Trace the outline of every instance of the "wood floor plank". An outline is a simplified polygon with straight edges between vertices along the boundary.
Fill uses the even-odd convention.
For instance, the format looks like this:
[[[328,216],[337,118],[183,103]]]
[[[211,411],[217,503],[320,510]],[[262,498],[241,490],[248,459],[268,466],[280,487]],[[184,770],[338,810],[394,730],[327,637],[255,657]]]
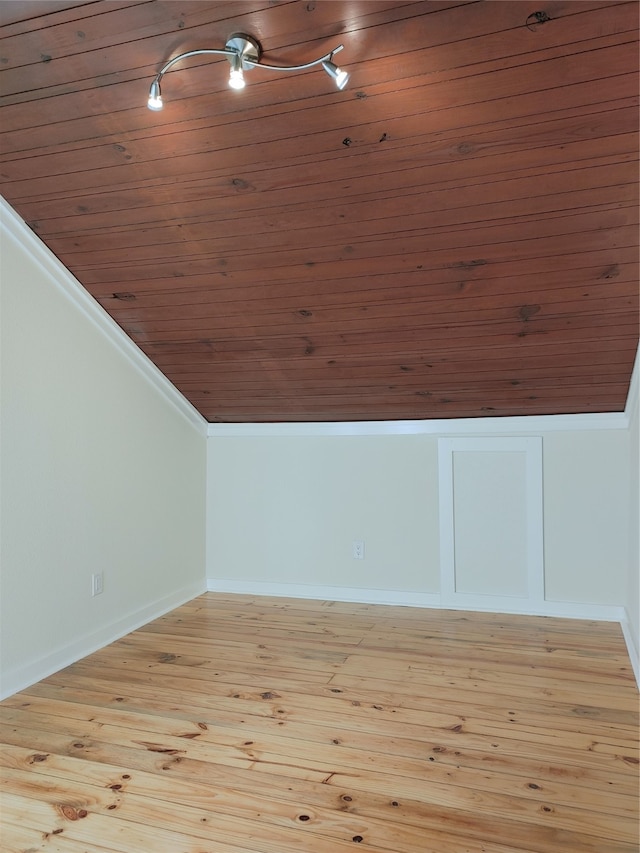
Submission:
[[[230,725],[246,732],[270,733],[281,729],[290,737],[327,743],[336,729],[342,735],[370,733],[391,739],[407,738],[426,743],[442,759],[465,764],[463,756],[477,753],[483,763],[499,762],[502,756],[517,756],[521,761],[511,764],[527,775],[527,759],[533,759],[539,768],[549,765],[550,778],[577,775],[586,785],[592,772],[606,774],[610,784],[623,785],[630,782],[632,792],[637,789],[637,781],[628,771],[638,760],[621,752],[607,754],[595,748],[592,740],[581,751],[545,744],[543,765],[538,759],[539,745],[517,737],[512,728],[504,734],[505,721],[498,710],[490,720],[486,710],[476,718],[461,715],[459,704],[447,708],[438,703],[439,711],[406,709],[396,706],[387,709],[368,702],[347,702],[334,695],[330,697],[288,693],[285,704],[266,705],[261,698],[246,697],[239,700],[226,695],[204,697],[197,692],[165,689],[159,697],[153,688],[137,687],[135,693],[114,696],[113,683],[83,678],[81,685],[59,687],[50,681],[33,686],[24,698],[30,703],[38,696],[105,710],[114,709],[162,716],[220,727]],[[153,698],[153,709],[148,708]]]
[[[619,626],[601,623],[365,605],[206,594],[0,704],[0,776],[3,800],[3,849],[172,853],[344,853],[353,849],[383,853],[638,853],[638,697]]]
[[[82,844],[85,850],[106,849],[115,853],[139,853],[143,851],[169,851],[179,850],[185,853],[201,853],[203,845],[207,839],[202,837],[204,832],[180,832],[168,828],[163,821],[155,822],[151,819],[141,821],[117,820],[98,813],[90,813],[86,808],[79,811],[88,811],[84,819],[79,818],[77,808],[61,803],[59,809],[45,801],[17,794],[0,792],[0,805],[3,814],[12,814],[12,820],[4,834],[11,845],[11,826],[15,822],[38,831],[46,842],[57,834],[64,834],[65,840],[60,849],[65,851],[67,839]],[[247,839],[246,846],[229,846],[216,838],[216,853],[261,853],[263,847],[254,845]]]
[[[358,851],[365,853],[404,853],[419,849],[425,853],[507,853],[515,849],[498,843],[459,838],[456,833],[446,834],[436,829],[430,830],[428,837],[420,830],[369,818],[365,821],[359,816],[333,810],[327,818],[317,809],[310,814],[302,813],[290,806],[282,808],[289,811],[288,819],[268,825],[262,812],[252,821],[243,816],[241,820],[212,812],[210,807],[200,809],[168,802],[161,803],[129,793],[117,803],[119,825],[85,808],[87,820],[78,824],[89,831],[75,830],[73,834],[79,839],[90,840],[90,833],[100,833],[105,842],[114,845],[106,849],[129,853],[134,850],[186,850],[190,853],[201,853],[203,846],[215,842],[214,853],[297,853],[301,850],[318,853],[334,850],[338,853],[351,853],[354,841],[359,843]],[[35,821],[41,827],[47,825],[48,814],[44,802],[28,797],[34,790],[28,790],[25,796],[4,795],[5,803],[15,811],[21,808],[32,822],[31,803],[39,807]],[[226,839],[237,835],[240,826],[247,847],[230,846]],[[178,827],[196,825],[189,835],[180,831]],[[154,822],[164,828],[153,833]],[[330,825],[341,820],[342,826],[334,828]],[[141,843],[155,845],[138,847],[132,846]],[[84,782],[82,787],[91,788]]]
[[[153,687],[136,690],[139,695],[115,696],[110,683],[87,678],[77,692],[76,701],[83,698],[97,708],[123,708],[168,716],[183,720],[196,720],[210,726],[223,727],[229,722],[244,732],[247,740],[255,734],[271,733],[275,730],[297,738],[302,728],[302,739],[325,743],[329,740],[321,726],[334,726],[340,737],[349,736],[352,731],[379,734],[392,740],[404,734],[425,742],[437,760],[447,763],[500,767],[502,759],[512,771],[542,779],[572,778],[575,773],[586,786],[598,789],[615,786],[616,790],[633,795],[637,790],[637,779],[633,772],[639,759],[622,751],[606,752],[596,743],[587,741],[581,750],[546,744],[540,761],[541,745],[507,730],[508,737],[503,736],[499,725],[486,727],[482,720],[460,727],[466,721],[454,712],[451,717],[413,711],[408,724],[403,709],[394,707],[387,710],[370,703],[358,703],[357,708],[333,698],[288,694],[284,708],[278,702],[273,708],[260,699],[249,696],[238,700],[232,697],[204,698],[196,693],[164,690],[161,699]],[[35,694],[69,697],[70,688],[47,684],[35,685],[24,698],[31,701]],[[95,692],[103,685],[106,693]]]
[[[454,707],[457,714],[463,702],[468,709],[475,709],[481,719],[495,721],[488,727],[505,732],[505,722],[511,732],[520,730],[521,725],[546,731],[552,718],[558,728],[578,735],[585,734],[584,743],[596,734],[604,743],[610,737],[611,722],[615,724],[616,743],[626,742],[632,750],[635,743],[634,711],[604,710],[602,696],[587,705],[588,693],[575,694],[573,703],[563,707],[530,694],[518,699],[513,693],[523,689],[521,685],[504,694],[490,683],[483,683],[477,672],[455,676],[444,672],[436,679],[425,680],[429,685],[428,696],[422,695],[415,678],[408,683],[362,676],[340,676],[334,679],[302,679],[288,670],[277,671],[264,667],[246,666],[246,671],[183,667],[178,665],[136,666],[129,661],[129,680],[132,685],[153,685],[160,675],[166,688],[189,689],[193,692],[209,691],[211,695],[222,695],[245,700],[284,699],[285,706],[293,692],[334,694],[355,703],[368,704],[380,711],[387,707],[410,709],[429,714],[434,698],[445,708]],[[101,661],[99,677],[119,683],[122,669],[119,665],[107,666]],[[68,670],[64,677],[91,676],[90,665],[80,662]],[[464,719],[451,722],[452,727],[464,721],[468,730],[473,730],[474,714],[469,711]],[[275,683],[282,692],[273,691]]]
[[[365,770],[381,761],[386,752],[392,749],[398,760],[390,775],[419,775],[429,779],[430,784],[453,784],[460,787],[474,789],[481,786],[486,791],[521,796],[546,803],[550,799],[559,804],[584,808],[632,818],[636,810],[636,797],[614,789],[613,785],[594,789],[565,774],[560,782],[549,773],[544,781],[535,771],[523,776],[521,766],[515,771],[516,759],[503,759],[502,763],[475,761],[462,753],[451,750],[453,760],[446,762],[440,749],[434,750],[424,741],[366,735],[337,736],[337,730],[327,728],[321,733],[325,736],[312,742],[325,753],[332,766],[345,771],[352,768]],[[207,745],[212,745],[219,754],[223,748],[239,749],[251,759],[260,760],[265,751],[285,756],[297,740],[288,729],[286,738],[275,734],[258,736],[253,740],[247,740],[247,731],[229,725],[214,727],[201,722],[176,730],[176,720],[154,717],[152,725],[142,714],[115,712],[104,714],[105,721],[96,726],[94,721],[71,707],[68,716],[17,710],[2,715],[6,723],[84,736],[106,738],[130,745],[208,759]],[[140,727],[146,723],[149,735],[142,735],[142,728],[131,728],[132,742],[127,739],[129,726],[120,725],[123,716],[131,717],[130,724]],[[196,741],[189,754],[175,738]],[[424,767],[420,775],[413,758],[433,763]],[[151,740],[140,740],[143,736],[155,738]],[[485,772],[491,764],[491,776]]]
[[[431,649],[424,640],[412,648],[397,646],[390,650],[359,644],[357,649],[331,652],[318,648],[318,641],[307,642],[296,636],[296,649],[292,650],[290,636],[255,644],[252,652],[248,643],[222,641],[218,634],[209,633],[198,639],[164,634],[169,653],[158,650],[155,635],[124,639],[104,652],[105,656],[121,654],[149,656],[148,664],[170,663],[189,666],[219,667],[222,659],[227,666],[239,657],[263,668],[302,668],[308,671],[368,673],[374,660],[376,672],[385,671],[392,679],[404,681],[406,673],[413,670],[429,675],[439,672],[455,673],[468,670],[470,662],[487,678],[499,683],[504,681],[501,669],[488,667],[500,661],[505,667],[515,665],[516,679],[544,678],[549,669],[575,667],[576,680],[586,683],[573,685],[571,690],[582,690],[592,696],[596,689],[610,697],[609,676],[628,683],[629,692],[617,691],[615,699],[626,699],[629,707],[635,690],[629,663],[618,646],[617,651],[608,653],[598,650],[593,654],[593,679],[583,678],[584,655],[565,654],[554,651],[553,666],[539,667],[534,653],[526,653],[517,659],[500,649],[491,653],[485,652],[475,660],[460,644],[450,647],[435,643]],[[545,665],[550,658],[548,651],[538,657]],[[221,655],[211,656],[212,640]],[[597,680],[598,672],[604,675],[604,681]],[[507,683],[513,691],[513,678]]]
[[[7,707],[25,708],[37,713],[79,722],[93,722],[97,704],[101,709],[100,720],[127,728],[145,727],[157,733],[175,732],[179,722],[183,724],[177,735],[188,739],[202,736],[203,731],[231,733],[243,742],[254,733],[259,736],[284,735],[289,739],[326,744],[339,740],[340,745],[383,754],[392,749],[399,755],[413,756],[425,752],[442,764],[479,769],[492,768],[492,772],[509,774],[516,786],[532,780],[555,782],[561,777],[565,783],[599,791],[606,786],[605,801],[611,796],[636,796],[636,781],[613,765],[589,767],[583,762],[578,766],[571,764],[568,751],[554,752],[547,749],[544,762],[527,755],[526,743],[516,742],[508,752],[503,743],[465,736],[463,747],[456,743],[455,725],[443,715],[442,726],[436,730],[431,719],[422,725],[394,721],[392,735],[387,720],[377,720],[374,713],[362,724],[355,716],[347,721],[341,712],[305,708],[302,721],[288,715],[285,723],[273,716],[247,715],[246,710],[198,707],[196,696],[185,697],[186,703],[181,707],[175,707],[175,698],[169,697],[165,703],[157,702],[151,719],[143,699],[138,701],[138,709],[129,701],[124,709],[121,703],[106,704],[100,695],[85,696],[86,702],[52,699],[37,697],[31,689],[28,696],[15,696],[13,705],[7,699]],[[4,717],[18,723],[27,719],[19,711]],[[190,711],[193,717],[188,723],[184,720]],[[618,803],[612,803],[612,811],[617,811]]]
[[[378,760],[357,759],[354,767],[350,762],[354,755],[343,756],[327,755],[325,750],[306,749],[303,759],[297,750],[288,755],[265,748],[263,744],[255,743],[252,750],[243,754],[240,748],[218,743],[210,749],[200,743],[186,746],[167,736],[155,741],[140,741],[128,736],[119,737],[113,727],[105,727],[104,738],[98,738],[80,729],[75,735],[81,739],[71,744],[77,749],[98,744],[107,750],[113,741],[136,752],[150,751],[181,761],[187,759],[203,761],[209,765],[245,769],[262,778],[261,788],[277,784],[277,777],[282,772],[297,779],[335,785],[359,792],[387,790],[394,799],[408,798],[421,800],[428,796],[428,802],[446,808],[468,810],[479,809],[498,820],[505,815],[515,817],[524,824],[534,828],[542,822],[545,826],[579,833],[588,824],[592,834],[602,835],[621,842],[632,842],[637,831],[637,821],[633,818],[559,804],[551,798],[535,799],[524,796],[524,786],[515,794],[486,792],[487,774],[476,774],[473,784],[461,774],[448,780],[452,774],[439,771],[435,762],[429,771],[417,761],[398,760],[385,762],[385,773],[380,773]],[[32,739],[37,738],[39,729],[23,727],[22,731]],[[0,732],[9,743],[13,741],[6,725],[1,725]],[[67,743],[74,739],[68,732],[64,732]]]
[[[542,743],[546,748],[559,745],[570,746],[582,763],[589,763],[589,757],[583,753],[593,753],[600,762],[604,754],[629,763],[637,762],[637,746],[634,736],[625,731],[617,738],[612,738],[609,728],[595,739],[588,718],[564,725],[560,732],[549,729],[544,716],[520,722],[516,716],[511,716],[508,709],[493,711],[483,709],[469,717],[460,715],[460,703],[473,702],[473,698],[460,693],[457,697],[458,706],[451,705],[452,718],[447,721],[430,716],[429,701],[420,697],[406,696],[401,698],[410,708],[403,708],[394,694],[371,693],[364,690],[354,692],[341,690],[334,694],[328,692],[313,705],[323,714],[329,709],[343,712],[345,728],[350,726],[349,714],[358,706],[362,712],[378,715],[390,724],[397,725],[404,719],[421,721],[436,742],[451,746],[458,745],[465,738],[481,735],[494,739],[524,741],[539,749]],[[221,698],[228,699],[225,707],[240,706],[244,715],[253,713],[270,716],[282,723],[297,716],[304,720],[308,718],[308,704],[296,707],[300,695],[282,688],[284,693],[273,693],[271,689],[264,690],[265,681],[258,689],[236,685],[231,689],[224,684],[222,694],[208,710],[218,706]],[[157,693],[152,675],[132,676],[138,692],[148,695],[150,702]],[[192,700],[212,686],[207,682],[190,680],[192,687]],[[178,695],[181,689],[180,679],[164,677],[165,690],[174,688]],[[120,692],[117,676],[118,670],[113,670],[113,682],[111,686],[114,692]],[[94,685],[94,680],[89,677],[82,682],[90,686]],[[310,697],[315,689],[314,685],[306,685]],[[304,691],[305,685],[300,685],[300,690]],[[125,699],[118,695],[116,699]]]
[[[371,793],[346,792],[331,785],[316,785],[288,779],[288,785],[280,787],[272,796],[286,803],[294,803],[300,811],[321,808],[355,812],[365,818],[387,817],[396,822],[420,828],[424,834],[442,830],[443,825],[463,827],[465,834],[480,841],[489,837],[498,845],[506,845],[511,850],[517,849],[514,843],[518,839],[518,849],[545,850],[554,844],[567,853],[602,853],[598,839],[579,833],[565,833],[554,829],[546,830],[541,826],[536,829],[537,842],[528,840],[521,825],[504,817],[499,821],[480,813],[446,809],[414,800],[395,801],[387,796]],[[203,791],[212,796],[212,785],[216,794],[230,792],[229,798],[234,806],[246,795],[255,796],[255,784],[249,772],[217,773],[210,766],[200,762],[188,762],[171,766],[171,779],[166,780],[155,773],[142,770],[125,773],[125,766],[97,763],[95,752],[90,763],[77,758],[57,755],[37,756],[39,770],[55,778],[87,779],[108,787],[126,783],[127,787],[144,790],[149,796],[155,794],[160,799],[170,797],[187,803],[200,801]],[[3,759],[7,766],[27,767],[35,761],[32,751],[15,747],[7,747]],[[628,846],[611,841],[608,853],[628,850]],[[459,850],[464,849],[464,839],[458,838]]]
[[[6,828],[2,839],[4,844],[3,853],[23,853],[27,851],[34,853],[41,850],[45,850],[49,853],[87,853],[87,845],[62,834],[54,834],[31,827],[22,824],[8,819],[3,815],[3,824]],[[105,847],[94,841],[91,846],[92,853],[109,853],[110,848]]]

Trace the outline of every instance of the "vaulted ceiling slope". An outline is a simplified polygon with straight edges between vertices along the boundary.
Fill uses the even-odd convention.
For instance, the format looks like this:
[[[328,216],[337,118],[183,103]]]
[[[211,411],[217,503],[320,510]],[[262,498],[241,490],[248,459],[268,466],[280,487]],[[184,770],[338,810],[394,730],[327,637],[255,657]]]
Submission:
[[[298,421],[473,417],[623,410],[638,340],[638,2],[516,0],[509,2],[334,0],[211,2],[204,0],[65,2],[1,2],[1,192],[26,222],[209,422]],[[221,47],[237,31],[260,40],[267,63],[304,63],[344,43],[338,62],[351,72],[350,86],[340,92],[321,68],[283,75],[253,68],[243,91],[229,90],[226,59],[201,56],[179,62],[163,80],[164,111],[145,108],[150,83],[166,60],[191,49]]]

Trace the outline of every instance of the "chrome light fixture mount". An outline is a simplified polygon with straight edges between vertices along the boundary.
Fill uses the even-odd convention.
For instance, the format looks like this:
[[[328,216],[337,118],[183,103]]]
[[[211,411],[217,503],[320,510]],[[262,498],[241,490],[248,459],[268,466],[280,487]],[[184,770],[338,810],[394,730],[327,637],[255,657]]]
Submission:
[[[242,33],[231,34],[223,49],[200,49],[185,52],[169,60],[159,71],[150,86],[147,105],[149,109],[157,111],[163,109],[163,103],[160,84],[165,73],[181,60],[194,56],[211,55],[226,57],[230,64],[229,86],[234,89],[244,89],[244,72],[258,67],[277,72],[301,71],[320,64],[327,74],[333,79],[340,90],[345,88],[350,75],[333,64],[333,55],[343,49],[343,44],[338,45],[330,52],[310,62],[298,65],[270,65],[261,61],[262,51],[260,43],[250,36]]]
[[[225,51],[229,53],[235,52],[241,61],[243,70],[248,70],[258,64],[262,54],[262,50],[260,44],[256,40],[249,36],[244,34],[234,34],[228,40],[225,46]]]

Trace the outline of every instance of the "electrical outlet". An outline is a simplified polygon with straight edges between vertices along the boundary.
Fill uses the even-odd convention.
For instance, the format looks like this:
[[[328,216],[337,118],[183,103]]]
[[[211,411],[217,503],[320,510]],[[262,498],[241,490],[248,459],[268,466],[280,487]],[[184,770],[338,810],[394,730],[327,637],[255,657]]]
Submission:
[[[92,574],[92,582],[91,593],[94,597],[98,595],[103,593],[103,571]]]
[[[352,544],[352,550],[353,558],[363,560],[365,555],[365,545],[364,541],[360,540],[354,540]]]

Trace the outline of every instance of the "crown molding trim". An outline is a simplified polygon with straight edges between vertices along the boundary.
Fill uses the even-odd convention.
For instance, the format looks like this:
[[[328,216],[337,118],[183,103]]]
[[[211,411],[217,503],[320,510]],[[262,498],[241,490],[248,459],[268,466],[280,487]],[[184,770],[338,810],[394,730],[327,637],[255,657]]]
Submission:
[[[335,436],[377,436],[436,435],[440,437],[534,435],[547,432],[593,430],[628,429],[629,419],[626,412],[586,413],[582,414],[451,419],[383,421],[279,423],[209,423],[207,430],[208,437],[248,437]]]
[[[2,242],[11,241],[21,252],[27,252],[43,274],[67,300],[71,302],[84,316],[127,360],[132,367],[177,411],[202,435],[206,435],[207,422],[185,397],[175,387],[120,327],[31,229],[4,198],[0,195],[0,232]]]

